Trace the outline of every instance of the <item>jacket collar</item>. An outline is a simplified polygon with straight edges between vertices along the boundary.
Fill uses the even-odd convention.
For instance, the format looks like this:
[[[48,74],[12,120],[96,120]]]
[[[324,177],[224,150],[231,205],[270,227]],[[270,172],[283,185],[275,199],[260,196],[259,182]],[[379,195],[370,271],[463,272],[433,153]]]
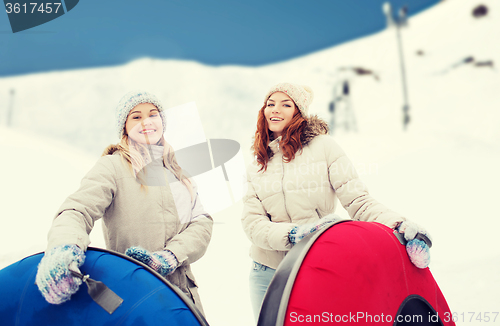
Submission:
[[[328,134],[329,129],[327,123],[316,115],[310,116],[307,120],[307,124],[303,131],[300,138],[301,140],[302,146],[309,144],[314,138],[320,135]]]
[[[324,134],[328,134],[329,129],[327,123],[316,115],[314,115],[307,118],[307,124],[302,133],[300,138],[302,146],[306,146],[316,137]],[[278,143],[282,140],[281,136],[269,142],[268,149],[270,150],[269,157],[271,158],[274,154],[278,152],[280,148]]]

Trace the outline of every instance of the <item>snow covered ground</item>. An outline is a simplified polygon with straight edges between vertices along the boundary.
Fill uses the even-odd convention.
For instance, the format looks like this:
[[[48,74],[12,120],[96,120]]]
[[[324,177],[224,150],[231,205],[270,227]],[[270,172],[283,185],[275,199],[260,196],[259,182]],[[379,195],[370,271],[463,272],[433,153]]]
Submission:
[[[446,298],[451,309],[459,318],[458,325],[500,325],[500,316],[494,321],[469,320],[471,313],[500,312],[500,248],[497,244],[496,232],[500,227],[500,214],[496,211],[500,180],[500,77],[497,67],[476,67],[473,63],[452,66],[470,56],[476,61],[500,62],[500,4],[495,0],[447,0],[410,19],[408,28],[402,31],[408,79],[411,122],[407,131],[402,131],[402,97],[395,29],[391,29],[335,47],[285,62],[255,68],[231,66],[212,67],[186,61],[143,59],[118,67],[45,73],[0,79],[0,167],[4,172],[1,185],[0,269],[32,253],[44,250],[47,232],[54,213],[65,197],[77,188],[80,180],[97,159],[105,146],[116,141],[114,134],[114,107],[124,93],[133,88],[147,89],[159,96],[167,108],[196,100],[206,138],[230,138],[241,143],[247,163],[252,158],[248,150],[255,126],[256,115],[268,87],[280,81],[290,81],[310,85],[316,93],[311,112],[329,120],[328,105],[332,98],[334,85],[342,76],[350,79],[352,102],[359,132],[337,131],[334,136],[354,163],[373,196],[383,204],[426,227],[434,238],[430,268]],[[253,325],[247,280],[251,262],[247,254],[249,243],[240,226],[242,205],[241,201],[215,214],[214,238],[206,255],[193,266],[209,323],[214,326]],[[340,72],[338,68],[355,66],[373,70],[380,79]],[[471,17],[472,8],[481,3],[489,6],[488,16],[478,19]],[[105,247],[98,225],[92,234],[92,246]],[[12,127],[5,127],[6,112],[13,106]],[[345,216],[345,210],[336,212]]]

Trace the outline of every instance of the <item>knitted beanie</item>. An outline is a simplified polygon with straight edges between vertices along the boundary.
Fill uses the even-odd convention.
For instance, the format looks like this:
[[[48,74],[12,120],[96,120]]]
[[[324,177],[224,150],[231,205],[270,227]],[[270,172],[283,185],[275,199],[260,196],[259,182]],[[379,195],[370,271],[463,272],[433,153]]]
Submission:
[[[117,123],[116,128],[117,134],[119,139],[121,139],[124,133],[124,129],[127,118],[131,110],[136,106],[143,103],[149,103],[154,105],[159,111],[162,119],[163,130],[165,133],[166,125],[166,120],[164,115],[163,108],[160,102],[156,96],[150,93],[143,91],[131,91],[122,97],[116,109],[116,118]]]
[[[312,102],[314,95],[312,89],[308,86],[289,83],[280,83],[270,88],[265,98],[266,102],[272,94],[276,92],[282,92],[289,96],[294,102],[297,106],[300,112],[304,118],[307,118],[309,106]]]

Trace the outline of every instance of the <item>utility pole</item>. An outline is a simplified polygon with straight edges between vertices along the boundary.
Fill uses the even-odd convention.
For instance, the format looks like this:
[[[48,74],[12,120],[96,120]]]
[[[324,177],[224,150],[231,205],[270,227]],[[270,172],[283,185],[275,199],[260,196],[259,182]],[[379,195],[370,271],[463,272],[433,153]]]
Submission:
[[[406,130],[410,120],[409,110],[410,108],[408,96],[407,83],[406,71],[405,67],[404,56],[401,33],[400,28],[407,26],[407,6],[400,8],[396,21],[393,17],[392,12],[392,8],[389,2],[385,2],[383,5],[383,11],[386,16],[387,20],[387,27],[390,28],[394,26],[396,30],[396,34],[399,53],[401,74],[402,83],[403,99],[404,102],[402,110],[403,112],[403,129]]]
[[[10,91],[10,104],[7,113],[6,121],[7,127],[12,127],[12,118],[13,114],[14,102],[15,91],[16,90],[12,89]]]

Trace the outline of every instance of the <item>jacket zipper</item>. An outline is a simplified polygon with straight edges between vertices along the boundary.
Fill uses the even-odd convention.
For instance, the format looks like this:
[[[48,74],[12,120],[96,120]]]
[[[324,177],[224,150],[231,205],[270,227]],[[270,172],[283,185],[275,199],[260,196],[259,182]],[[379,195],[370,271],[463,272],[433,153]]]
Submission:
[[[286,197],[284,187],[284,177],[285,169],[283,159],[281,156],[282,168],[282,191],[284,199],[284,203],[285,211],[291,223],[291,218],[286,205]]]

